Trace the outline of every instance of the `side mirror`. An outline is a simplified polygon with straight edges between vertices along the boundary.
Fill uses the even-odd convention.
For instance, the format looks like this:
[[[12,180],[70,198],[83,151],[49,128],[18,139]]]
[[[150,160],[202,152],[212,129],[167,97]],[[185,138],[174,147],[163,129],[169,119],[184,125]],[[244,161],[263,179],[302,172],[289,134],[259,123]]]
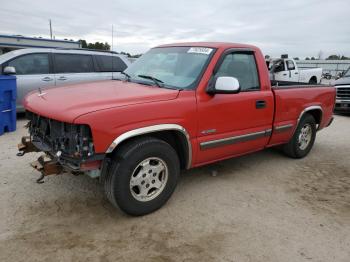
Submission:
[[[3,71],[3,74],[8,75],[12,75],[16,74],[16,70],[15,67],[10,66],[6,66]]]
[[[215,81],[215,84],[208,87],[207,91],[210,94],[234,94],[239,92],[240,90],[240,85],[238,79],[234,77],[222,76],[221,77],[217,77]]]

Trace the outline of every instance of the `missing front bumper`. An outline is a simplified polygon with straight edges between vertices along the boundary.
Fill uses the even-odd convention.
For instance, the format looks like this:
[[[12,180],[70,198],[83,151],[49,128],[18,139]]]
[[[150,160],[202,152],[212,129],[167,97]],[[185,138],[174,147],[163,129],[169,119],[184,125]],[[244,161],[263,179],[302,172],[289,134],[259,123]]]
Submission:
[[[56,174],[57,175],[63,173],[64,169],[62,165],[48,156],[46,155],[42,155],[35,161],[31,163],[31,166],[42,174],[41,175],[37,180],[37,183],[43,183],[43,180],[45,176]]]
[[[71,156],[66,155],[61,152],[52,152],[49,146],[40,141],[32,141],[29,136],[25,136],[21,138],[21,143],[18,144],[18,151],[17,156],[22,156],[27,153],[36,152],[41,152],[45,153],[35,161],[30,164],[33,168],[41,173],[40,178],[36,181],[39,183],[43,183],[42,179],[46,176],[56,174],[56,175],[64,173],[80,174],[85,173],[93,178],[99,177],[100,173],[101,164],[106,154],[95,154],[87,158],[79,158]]]
[[[29,136],[25,136],[21,138],[21,143],[18,144],[18,148],[19,152],[18,151],[17,156],[22,156],[27,153],[34,152],[39,152],[40,150],[39,151],[32,142],[30,137]]]

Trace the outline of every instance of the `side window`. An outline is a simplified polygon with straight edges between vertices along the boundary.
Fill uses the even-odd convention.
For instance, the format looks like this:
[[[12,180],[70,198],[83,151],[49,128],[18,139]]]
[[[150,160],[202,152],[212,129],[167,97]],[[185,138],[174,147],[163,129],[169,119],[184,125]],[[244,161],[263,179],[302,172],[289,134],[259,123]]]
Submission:
[[[49,55],[47,54],[42,53],[38,54],[30,54],[21,56],[12,60],[8,62],[8,66],[10,66],[15,67],[17,76],[18,75],[22,75],[39,74],[49,74]]]
[[[99,55],[94,56],[96,57],[97,63],[101,72],[119,72],[124,71],[127,67],[125,63],[119,57],[113,56]]]
[[[226,55],[218,71],[217,72],[216,76],[231,76],[237,78],[240,84],[241,91],[247,91],[260,90],[259,78],[258,76],[257,67],[255,61],[254,54],[250,53],[234,53]]]
[[[290,70],[295,70],[295,65],[293,61],[292,60],[288,60],[286,61],[287,63],[287,69]]]
[[[67,54],[55,54],[55,58],[54,63],[55,73],[83,73],[94,72],[93,60],[91,55],[68,54]]]

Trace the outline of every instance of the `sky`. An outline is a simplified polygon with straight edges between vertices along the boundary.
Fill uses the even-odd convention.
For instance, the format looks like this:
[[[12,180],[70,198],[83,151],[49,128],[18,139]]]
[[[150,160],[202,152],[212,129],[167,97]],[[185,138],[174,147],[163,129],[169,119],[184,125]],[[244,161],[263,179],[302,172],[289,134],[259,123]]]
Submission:
[[[49,25],[48,20],[52,19],[53,33],[56,39],[84,39],[90,42],[102,41],[112,43],[112,24],[114,28],[114,40],[113,51],[122,51],[134,54],[145,52],[150,48],[161,44],[190,41],[219,41],[254,44],[261,48],[264,54],[276,57],[286,53],[293,57],[316,57],[321,53],[324,58],[331,54],[337,54],[350,56],[350,20],[349,16],[350,0],[245,0],[211,0],[191,1],[179,0],[174,1],[168,0],[94,0],[62,0],[58,1],[48,0],[13,0],[2,2],[0,10],[0,34],[49,37]]]

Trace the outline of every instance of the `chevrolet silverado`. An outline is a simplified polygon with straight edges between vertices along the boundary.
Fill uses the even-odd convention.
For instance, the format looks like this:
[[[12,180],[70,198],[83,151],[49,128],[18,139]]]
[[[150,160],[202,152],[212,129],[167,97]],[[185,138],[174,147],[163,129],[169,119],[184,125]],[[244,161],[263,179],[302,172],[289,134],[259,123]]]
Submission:
[[[42,156],[32,164],[43,176],[68,172],[75,174],[85,173],[92,177],[99,178],[111,203],[131,215],[142,215],[155,211],[167,202],[176,187],[180,171],[280,145],[286,155],[293,158],[305,157],[313,146],[317,131],[331,124],[335,100],[335,88],[323,85],[294,85],[289,82],[270,81],[268,69],[261,51],[256,46],[228,43],[205,43],[165,44],[150,50],[124,71],[117,79],[80,84],[32,92],[24,100],[28,123],[29,136],[23,137],[19,147],[19,155],[29,152],[44,152]]]

